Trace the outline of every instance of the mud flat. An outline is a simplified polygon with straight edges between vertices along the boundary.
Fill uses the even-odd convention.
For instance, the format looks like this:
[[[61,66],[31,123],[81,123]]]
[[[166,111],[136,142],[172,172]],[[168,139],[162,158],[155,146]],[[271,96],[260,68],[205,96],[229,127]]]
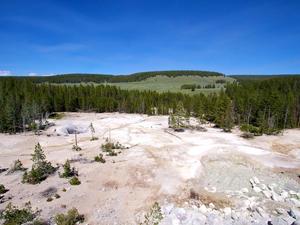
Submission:
[[[188,131],[180,133],[168,129],[168,118],[164,116],[151,116],[132,114],[106,113],[99,114],[91,113],[66,113],[62,119],[52,121],[56,124],[38,136],[32,133],[12,135],[0,134],[0,168],[9,168],[15,159],[20,159],[27,169],[31,166],[31,154],[36,143],[40,143],[49,161],[53,164],[62,165],[67,159],[71,160],[71,164],[78,169],[81,186],[71,186],[66,179],[60,178],[57,173],[37,185],[21,184],[22,172],[8,174],[3,171],[0,175],[1,183],[10,190],[4,196],[5,201],[0,206],[1,210],[10,202],[20,207],[30,200],[33,207],[42,209],[41,216],[48,219],[74,206],[86,216],[86,224],[136,224],[143,221],[144,216],[156,201],[160,204],[163,215],[162,224],[268,224],[296,224],[300,219],[300,130],[288,130],[279,136],[263,136],[250,140],[242,139],[237,129],[230,133],[225,133],[218,129],[206,126],[208,132]],[[102,164],[94,161],[94,157],[101,152],[100,146],[109,137],[127,147],[116,156],[105,156],[106,163]],[[78,130],[78,143],[82,150],[78,152],[71,150],[74,143],[73,129]],[[59,199],[48,202],[45,193],[50,190],[61,195]],[[92,121],[98,140],[90,141],[91,135],[88,127]]]

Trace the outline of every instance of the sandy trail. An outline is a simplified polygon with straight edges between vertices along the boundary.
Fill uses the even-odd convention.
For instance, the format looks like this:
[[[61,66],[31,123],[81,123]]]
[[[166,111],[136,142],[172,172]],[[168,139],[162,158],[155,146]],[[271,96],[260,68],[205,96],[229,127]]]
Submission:
[[[13,197],[10,201],[19,206],[30,200],[34,207],[42,209],[42,217],[49,218],[65,209],[61,206],[65,204],[67,209],[75,207],[85,214],[88,224],[135,224],[146,210],[156,201],[161,203],[172,202],[180,203],[186,201],[190,189],[214,189],[222,194],[238,191],[246,187],[250,190],[249,178],[255,176],[267,183],[278,183],[278,187],[296,191],[300,190],[299,178],[295,175],[300,172],[300,130],[288,130],[281,136],[266,136],[258,137],[253,140],[246,140],[239,137],[239,131],[235,130],[231,133],[225,133],[218,129],[207,127],[208,132],[188,131],[179,134],[169,130],[166,116],[155,116],[149,117],[145,115],[110,113],[97,114],[93,113],[67,113],[63,119],[54,121],[56,125],[50,128],[41,135],[36,137],[33,133],[12,135],[0,134],[0,162],[1,168],[8,167],[18,158],[22,161],[25,167],[31,167],[31,154],[36,143],[40,142],[49,160],[54,164],[62,164],[67,159],[74,159],[72,165],[79,170],[79,178],[83,184],[71,187],[66,179],[59,178],[58,174],[53,175],[43,182],[37,185],[21,184],[22,172],[8,175],[4,173],[0,174],[1,182],[10,190],[7,195]],[[93,162],[94,156],[101,153],[100,146],[110,134],[112,139],[130,147],[115,157],[105,157],[108,163],[102,164]],[[74,135],[65,135],[60,131],[70,124],[81,128],[87,132],[78,134],[78,141],[83,150],[78,153],[71,150],[74,140]],[[50,187],[55,187],[61,198],[48,202],[45,197],[41,196],[41,192]],[[96,131],[97,141],[90,141],[91,136],[87,126],[92,122]],[[9,201],[0,205],[0,209],[4,208]],[[61,192],[64,187],[68,192]],[[287,145],[288,151],[283,147]]]

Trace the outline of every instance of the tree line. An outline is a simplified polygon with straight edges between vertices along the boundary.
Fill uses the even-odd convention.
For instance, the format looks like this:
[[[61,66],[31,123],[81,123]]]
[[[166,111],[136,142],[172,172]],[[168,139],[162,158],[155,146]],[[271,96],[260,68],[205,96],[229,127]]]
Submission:
[[[108,112],[141,113],[152,115],[157,114],[166,115],[177,110],[179,103],[182,104],[188,116],[195,116],[214,123],[219,127],[229,131],[235,125],[244,125],[256,127],[260,133],[272,133],[275,131],[287,128],[300,127],[300,77],[280,77],[267,80],[243,81],[231,84],[227,84],[226,91],[222,90],[219,94],[214,93],[206,96],[202,94],[190,95],[179,93],[169,93],[171,92],[160,93],[153,91],[123,90],[115,86],[86,84],[84,85],[58,85],[47,83],[42,83],[36,84],[29,79],[3,78],[0,79],[0,132],[12,133],[35,129],[38,123],[48,116],[52,112],[75,111],[96,112]]]

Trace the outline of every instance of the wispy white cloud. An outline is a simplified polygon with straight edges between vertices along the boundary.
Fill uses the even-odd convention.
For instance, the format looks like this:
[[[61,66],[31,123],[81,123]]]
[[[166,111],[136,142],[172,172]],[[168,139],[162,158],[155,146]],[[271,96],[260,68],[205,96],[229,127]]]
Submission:
[[[31,72],[27,75],[30,76],[38,76],[38,74],[33,72]]]
[[[82,44],[70,43],[61,43],[63,44],[49,45],[39,45],[34,47],[39,51],[44,53],[59,52],[71,52],[80,50],[85,48],[86,46]]]
[[[12,75],[11,71],[7,70],[0,70],[0,76],[8,76]]]

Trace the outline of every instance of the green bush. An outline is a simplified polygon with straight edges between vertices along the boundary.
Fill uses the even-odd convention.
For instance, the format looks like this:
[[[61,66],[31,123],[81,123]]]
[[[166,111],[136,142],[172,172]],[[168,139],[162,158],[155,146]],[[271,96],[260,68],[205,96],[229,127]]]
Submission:
[[[63,118],[65,115],[64,113],[53,113],[51,114],[50,114],[48,118],[50,119],[54,119],[58,120]]]
[[[71,185],[80,185],[81,183],[79,179],[77,179],[79,178],[75,176],[71,178],[69,182]]]
[[[104,163],[107,161],[103,158],[103,154],[99,154],[99,156],[97,156],[94,158],[96,162],[99,162]]]
[[[110,141],[107,138],[105,144],[102,144],[101,147],[102,151],[107,153],[108,156],[117,156],[118,153],[114,150],[121,149],[125,149],[125,147],[118,142],[115,143]]]
[[[8,191],[3,184],[0,184],[0,194],[3,194],[7,192]]]
[[[78,175],[78,173],[74,167],[72,169],[70,163],[70,162],[68,159],[63,166],[64,171],[61,175],[60,173],[60,177],[65,178],[72,177]]]
[[[241,131],[253,133],[255,136],[262,135],[262,129],[258,127],[248,124],[242,124],[240,127],[240,129]]]
[[[39,213],[38,211],[34,212],[31,207],[31,205],[30,203],[26,203],[25,207],[21,209],[18,208],[10,203],[6,206],[6,207],[4,211],[1,212],[0,217],[4,222],[3,225],[20,225],[29,222],[33,221],[37,216]]]
[[[47,177],[55,172],[57,168],[53,167],[50,162],[46,161],[46,157],[39,143],[35,146],[34,154],[32,154],[32,159],[33,163],[31,171],[27,172],[27,171],[23,174],[23,178],[22,182],[26,183],[35,184],[39,183],[47,178]]]
[[[68,214],[57,214],[54,219],[56,224],[59,225],[73,225],[84,222],[84,215],[80,214],[76,208],[72,208],[66,213]]]

